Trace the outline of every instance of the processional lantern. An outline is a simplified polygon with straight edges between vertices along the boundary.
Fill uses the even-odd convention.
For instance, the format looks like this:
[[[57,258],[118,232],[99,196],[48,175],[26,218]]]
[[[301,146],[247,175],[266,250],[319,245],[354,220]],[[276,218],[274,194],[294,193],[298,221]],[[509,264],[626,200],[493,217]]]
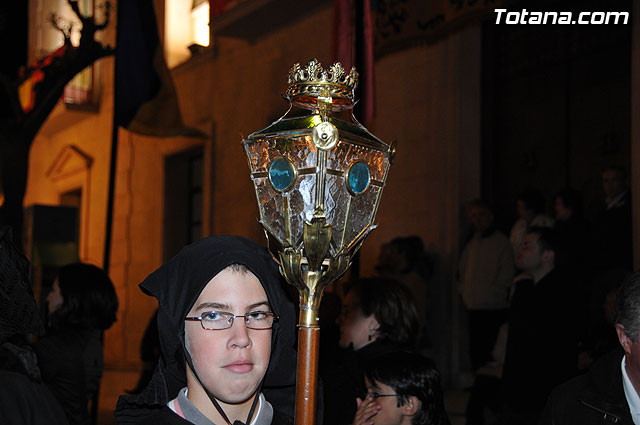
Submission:
[[[264,129],[253,133],[243,140],[258,203],[260,220],[271,246],[277,249],[281,272],[287,281],[296,287],[300,296],[295,425],[313,425],[315,416],[319,335],[319,309],[324,288],[347,272],[351,259],[375,225],[374,221],[395,149],[373,135],[353,117],[354,96],[358,75],[354,67],[348,74],[338,61],[326,70],[315,58],[303,67],[296,63],[289,71],[288,86],[284,96],[291,104],[284,116]],[[351,122],[337,118],[350,113]],[[295,109],[306,113],[296,116]]]

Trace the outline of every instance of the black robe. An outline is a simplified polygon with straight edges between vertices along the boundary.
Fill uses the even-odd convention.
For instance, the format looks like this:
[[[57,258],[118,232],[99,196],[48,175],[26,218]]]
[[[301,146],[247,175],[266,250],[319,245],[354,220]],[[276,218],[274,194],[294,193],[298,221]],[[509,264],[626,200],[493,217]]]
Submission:
[[[540,413],[551,390],[556,386],[575,376],[580,321],[577,307],[575,303],[575,289],[570,275],[555,268],[535,284],[530,280],[520,280],[515,285],[515,290],[511,303],[508,335],[502,381],[503,400],[511,408],[529,417]]]

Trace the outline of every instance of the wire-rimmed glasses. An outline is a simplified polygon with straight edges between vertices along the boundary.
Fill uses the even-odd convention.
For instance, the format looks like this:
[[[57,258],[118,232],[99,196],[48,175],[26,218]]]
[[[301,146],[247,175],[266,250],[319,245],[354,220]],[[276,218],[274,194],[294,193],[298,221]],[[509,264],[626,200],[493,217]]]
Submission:
[[[366,395],[367,398],[372,398],[375,400],[382,397],[395,397],[398,395],[396,394],[380,394],[376,392],[368,392]]]
[[[236,315],[226,312],[208,311],[203,313],[199,316],[185,317],[185,321],[199,321],[203,329],[208,330],[223,330],[231,327],[235,318],[243,318],[247,328],[257,330],[271,329],[274,323],[278,322],[279,318],[271,312],[261,311],[255,311],[247,313],[244,315]]]

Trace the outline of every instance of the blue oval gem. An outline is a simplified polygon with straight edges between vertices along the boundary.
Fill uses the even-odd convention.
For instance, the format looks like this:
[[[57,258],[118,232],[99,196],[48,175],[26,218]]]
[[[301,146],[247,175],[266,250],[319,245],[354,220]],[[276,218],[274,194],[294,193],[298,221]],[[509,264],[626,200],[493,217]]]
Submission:
[[[279,191],[284,191],[292,185],[295,177],[295,171],[292,163],[284,157],[279,157],[272,162],[269,171],[269,178],[274,188]]]
[[[349,187],[354,194],[358,195],[362,193],[366,190],[369,185],[370,181],[370,174],[369,170],[367,166],[364,162],[355,162],[350,168],[348,175],[348,183]]]

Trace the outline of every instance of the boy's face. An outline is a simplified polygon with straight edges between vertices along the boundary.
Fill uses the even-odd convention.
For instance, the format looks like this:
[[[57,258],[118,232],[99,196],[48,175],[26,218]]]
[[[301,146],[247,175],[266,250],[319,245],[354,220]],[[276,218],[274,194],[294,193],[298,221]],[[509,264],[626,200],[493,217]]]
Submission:
[[[379,408],[378,412],[368,420],[374,425],[398,425],[406,423],[410,423],[411,418],[403,414],[403,406],[398,406],[398,399],[394,390],[389,386],[377,381],[370,382],[366,379],[367,398],[362,403],[371,402],[378,404]],[[375,394],[382,396],[375,398]]]
[[[271,346],[271,329],[263,330],[247,329],[243,317],[234,318],[231,328],[221,330],[204,330],[199,321],[185,321],[185,328],[187,347],[191,355],[197,374],[210,393],[224,403],[243,403],[250,399],[255,392],[266,371],[269,362]],[[259,280],[250,272],[237,272],[230,269],[224,269],[207,284],[190,310],[188,316],[200,316],[210,311],[226,312],[241,316],[254,311],[271,311],[266,294]],[[187,380],[189,391],[197,390],[199,386],[196,379],[188,373]]]

